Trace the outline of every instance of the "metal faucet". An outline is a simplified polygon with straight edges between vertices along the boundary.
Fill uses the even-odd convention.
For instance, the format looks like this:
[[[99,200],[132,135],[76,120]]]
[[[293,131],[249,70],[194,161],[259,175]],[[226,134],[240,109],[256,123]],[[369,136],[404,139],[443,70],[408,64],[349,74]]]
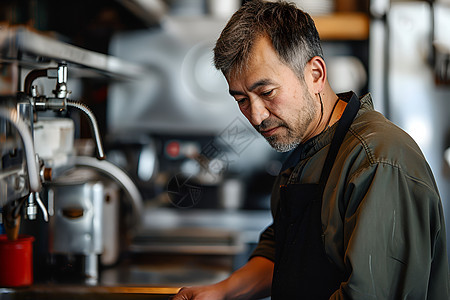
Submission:
[[[95,116],[87,106],[80,102],[71,100],[66,97],[71,93],[67,88],[67,65],[64,63],[60,63],[57,68],[51,68],[31,71],[26,77],[24,87],[25,93],[34,98],[34,106],[37,111],[51,110],[58,111],[66,110],[68,106],[78,109],[86,115],[90,121],[90,125],[94,140],[96,144],[97,154],[97,158],[103,160],[105,157],[98,126]],[[38,96],[35,88],[34,88],[32,84],[38,77],[46,77],[50,79],[57,79],[56,87],[53,91],[54,97]]]

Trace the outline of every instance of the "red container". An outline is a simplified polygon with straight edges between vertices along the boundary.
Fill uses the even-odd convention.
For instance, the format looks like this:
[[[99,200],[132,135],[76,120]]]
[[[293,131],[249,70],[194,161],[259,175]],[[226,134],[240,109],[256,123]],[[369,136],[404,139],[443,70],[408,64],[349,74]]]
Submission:
[[[9,241],[6,235],[2,234],[0,237],[0,287],[12,287],[27,286],[33,284],[33,253],[32,242],[34,241],[34,237],[25,235],[20,235],[16,241]]]

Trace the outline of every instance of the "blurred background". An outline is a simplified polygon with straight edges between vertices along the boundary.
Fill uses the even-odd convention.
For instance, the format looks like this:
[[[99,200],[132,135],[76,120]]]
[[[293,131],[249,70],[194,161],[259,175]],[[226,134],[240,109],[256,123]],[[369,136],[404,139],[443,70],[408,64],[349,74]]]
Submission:
[[[43,187],[35,197],[39,198],[34,220],[22,220],[19,232],[34,235],[34,273],[36,282],[76,282],[90,278],[96,285],[183,285],[216,282],[243,264],[257,242],[259,234],[271,221],[269,207],[272,184],[286,156],[271,149],[242,116],[227,90],[226,80],[212,65],[212,48],[227,20],[246,1],[228,0],[108,0],[85,1],[27,0],[3,0],[0,4],[0,91],[3,108],[17,107],[24,100],[16,93],[24,91],[32,111],[28,120],[40,164],[53,171],[52,177],[42,180]],[[450,1],[326,0],[292,1],[312,15],[321,36],[330,82],[336,92],[353,91],[360,95],[370,92],[379,111],[410,134],[421,147],[434,173],[442,197],[447,223],[450,219],[449,179],[450,147],[449,121],[450,77],[449,63],[450,43]],[[12,127],[5,120],[0,125],[2,140],[1,184],[0,205],[21,206],[33,201],[20,199],[34,191],[31,186],[17,187],[17,180],[27,174],[25,151]],[[47,103],[66,98],[82,103],[82,108],[73,104],[54,107]],[[99,140],[103,146],[106,160],[89,159],[99,155]],[[71,92],[60,96],[54,92],[66,88]],[[87,115],[84,106],[89,108],[96,121]],[[37,108],[40,102],[47,104],[45,109]]]

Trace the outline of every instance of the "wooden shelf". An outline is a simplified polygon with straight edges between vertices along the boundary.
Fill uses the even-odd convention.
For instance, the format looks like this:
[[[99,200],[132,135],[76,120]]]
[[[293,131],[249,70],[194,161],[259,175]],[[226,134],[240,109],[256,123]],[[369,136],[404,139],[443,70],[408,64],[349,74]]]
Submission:
[[[322,40],[364,40],[368,39],[369,33],[369,18],[366,14],[353,12],[349,13],[345,13],[336,13],[329,15],[313,16],[317,29]]]

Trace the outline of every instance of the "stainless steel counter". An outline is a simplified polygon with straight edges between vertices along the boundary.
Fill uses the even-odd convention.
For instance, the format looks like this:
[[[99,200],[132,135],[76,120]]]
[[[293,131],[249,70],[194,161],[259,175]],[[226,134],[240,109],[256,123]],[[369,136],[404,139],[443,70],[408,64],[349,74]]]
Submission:
[[[137,299],[168,299],[184,286],[210,284],[225,279],[237,267],[246,261],[250,245],[257,242],[259,234],[271,221],[270,211],[225,211],[205,210],[149,209],[144,212],[145,219],[129,250],[117,265],[101,269],[97,284],[90,284],[78,282],[58,282],[54,280],[44,282],[36,280],[33,286],[22,288],[0,288],[0,299]]]
[[[154,255],[140,254],[124,260],[116,266],[103,269],[100,273],[99,283],[89,284],[78,280],[59,282],[57,278],[45,282],[36,282],[29,287],[9,288],[0,288],[0,299],[88,299],[170,299],[182,286],[188,286],[214,283],[227,277],[231,271],[230,257],[218,256],[201,256],[152,254]]]
[[[193,255],[153,253],[141,253],[137,254],[133,254],[116,266],[102,270],[100,274],[99,285],[108,286],[168,286],[177,287],[208,284],[214,283],[224,279],[233,271],[233,261],[234,257],[229,255]]]
[[[141,230],[169,230],[178,229],[189,230],[202,229],[227,231],[239,233],[244,243],[257,243],[260,234],[272,221],[271,212],[268,210],[254,210],[250,211],[240,210],[220,210],[198,209],[184,209],[162,208],[157,208],[145,207],[144,217]]]

